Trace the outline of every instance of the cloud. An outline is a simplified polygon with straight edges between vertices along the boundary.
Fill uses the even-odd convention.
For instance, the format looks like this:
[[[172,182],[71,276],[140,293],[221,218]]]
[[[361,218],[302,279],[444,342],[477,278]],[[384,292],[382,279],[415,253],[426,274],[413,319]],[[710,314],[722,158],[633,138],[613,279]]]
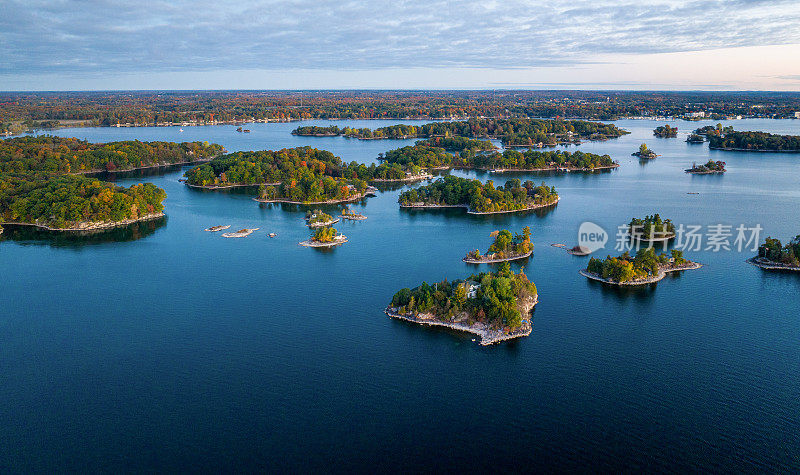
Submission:
[[[794,0],[617,1],[605,0],[509,1],[377,0],[368,2],[343,0],[289,1],[266,0],[229,2],[176,0],[172,1],[120,2],[108,0],[4,0],[0,7],[0,74],[99,74],[240,69],[280,70],[293,69],[355,70],[417,67],[430,68],[522,68],[596,63],[600,55],[639,54],[706,50],[727,47],[792,44],[800,43],[800,5]]]

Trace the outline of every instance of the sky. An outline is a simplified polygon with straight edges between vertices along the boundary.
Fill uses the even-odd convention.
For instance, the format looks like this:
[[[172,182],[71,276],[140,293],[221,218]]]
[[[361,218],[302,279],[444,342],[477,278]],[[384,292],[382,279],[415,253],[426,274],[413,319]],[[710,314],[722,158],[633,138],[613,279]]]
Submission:
[[[611,1],[607,0],[531,1],[348,0],[126,1],[92,0],[0,0],[0,90],[224,89],[596,89],[677,90],[800,90],[800,0]]]

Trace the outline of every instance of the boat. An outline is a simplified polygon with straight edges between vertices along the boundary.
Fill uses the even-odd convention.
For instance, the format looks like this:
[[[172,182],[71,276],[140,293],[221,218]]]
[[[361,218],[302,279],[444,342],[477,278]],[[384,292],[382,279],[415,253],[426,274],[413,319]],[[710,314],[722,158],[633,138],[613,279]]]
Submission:
[[[274,233],[270,233],[267,235],[271,238],[273,238],[277,236],[277,234],[273,232]]]
[[[179,131],[180,132],[184,132],[184,129],[180,128]]]
[[[217,226],[213,226],[205,229],[205,231],[210,232],[215,232],[228,229],[232,226],[230,225],[219,225]]]

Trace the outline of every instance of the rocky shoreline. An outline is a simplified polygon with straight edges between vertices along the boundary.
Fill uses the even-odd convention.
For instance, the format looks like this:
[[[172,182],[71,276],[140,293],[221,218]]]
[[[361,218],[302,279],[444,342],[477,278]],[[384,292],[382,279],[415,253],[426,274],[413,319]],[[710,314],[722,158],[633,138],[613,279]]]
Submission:
[[[242,187],[270,186],[278,186],[282,183],[278,182],[279,183],[267,183],[245,184],[240,184],[218,185],[196,185],[185,183],[187,187],[198,189],[216,190],[221,189],[226,189]]]
[[[364,198],[369,195],[369,191],[351,198],[342,200],[333,200],[318,202],[301,202],[293,201],[282,199],[275,199],[271,200],[259,198],[253,198],[253,200],[262,203],[281,203],[301,205],[312,205],[331,204],[346,203],[351,202],[358,201]]]
[[[579,271],[580,274],[590,279],[607,284],[619,286],[634,286],[645,285],[658,282],[666,277],[667,273],[698,269],[702,267],[702,264],[691,262],[684,266],[675,266],[663,267],[659,269],[659,273],[654,276],[634,281],[624,282],[619,282],[609,279],[603,278],[599,275],[588,271],[586,268]]]
[[[522,325],[517,329],[507,333],[502,330],[489,328],[488,325],[477,322],[471,325],[465,323],[451,322],[445,322],[435,319],[434,315],[426,314],[403,314],[399,313],[398,309],[393,307],[387,307],[384,311],[389,317],[422,325],[443,327],[454,330],[473,334],[481,338],[479,344],[482,346],[487,346],[506,341],[531,335],[532,327],[530,316],[530,311],[538,302],[538,296],[533,298],[531,302],[523,306],[522,312],[524,316]]]
[[[792,266],[784,264],[774,262],[764,258],[754,257],[747,260],[747,262],[755,266],[765,270],[775,271],[775,270],[779,271],[800,272],[800,266]]]
[[[323,227],[329,226],[336,223],[340,221],[338,218],[337,219],[333,219],[333,220],[320,223],[314,223],[306,224],[307,226],[308,227],[313,229]]]
[[[592,168],[582,168],[560,167],[536,168],[525,169],[521,168],[491,169],[484,169],[474,168],[474,170],[483,170],[492,173],[513,173],[536,172],[558,171],[571,172],[590,172],[620,168],[618,164],[607,166],[603,166]]]
[[[320,248],[327,247],[331,247],[343,244],[349,241],[344,235],[339,235],[334,237],[333,241],[329,242],[321,242],[310,239],[297,243],[300,245],[306,247]]]
[[[134,223],[148,221],[158,219],[166,215],[162,212],[145,215],[139,218],[112,222],[83,222],[74,224],[69,228],[53,228],[46,225],[42,225],[34,223],[8,222],[0,223],[5,225],[28,226],[55,232],[90,232],[107,230],[126,226]]]

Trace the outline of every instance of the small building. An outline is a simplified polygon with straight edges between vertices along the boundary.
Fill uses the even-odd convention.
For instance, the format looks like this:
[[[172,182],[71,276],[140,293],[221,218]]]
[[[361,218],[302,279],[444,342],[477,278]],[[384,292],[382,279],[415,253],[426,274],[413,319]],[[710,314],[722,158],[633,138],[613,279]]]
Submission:
[[[800,111],[796,112],[794,114],[795,119],[800,119]]]

